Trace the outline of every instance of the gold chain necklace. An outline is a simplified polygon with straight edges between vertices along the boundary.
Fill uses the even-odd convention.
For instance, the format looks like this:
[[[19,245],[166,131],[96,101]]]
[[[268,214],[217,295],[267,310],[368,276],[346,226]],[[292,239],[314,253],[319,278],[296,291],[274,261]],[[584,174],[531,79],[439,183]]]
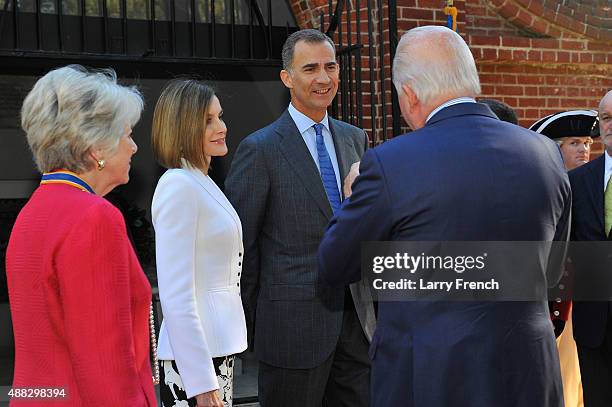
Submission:
[[[153,307],[152,301],[150,305],[149,322],[150,338],[152,358],[153,358],[153,375],[152,377],[154,385],[158,385],[160,382],[160,373],[159,362],[157,356],[157,344],[155,330],[154,312]]]

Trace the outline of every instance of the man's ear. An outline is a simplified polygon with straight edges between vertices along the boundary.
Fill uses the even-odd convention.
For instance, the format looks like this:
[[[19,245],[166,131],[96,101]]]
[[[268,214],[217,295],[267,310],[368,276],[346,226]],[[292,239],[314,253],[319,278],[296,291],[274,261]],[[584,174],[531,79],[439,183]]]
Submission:
[[[291,75],[288,71],[283,69],[283,70],[280,71],[280,78],[281,80],[287,88],[292,89],[293,87]]]
[[[403,90],[408,100],[410,110],[412,110],[418,105],[419,101],[417,97],[415,92],[413,91],[411,87],[406,84],[402,84],[402,90]]]

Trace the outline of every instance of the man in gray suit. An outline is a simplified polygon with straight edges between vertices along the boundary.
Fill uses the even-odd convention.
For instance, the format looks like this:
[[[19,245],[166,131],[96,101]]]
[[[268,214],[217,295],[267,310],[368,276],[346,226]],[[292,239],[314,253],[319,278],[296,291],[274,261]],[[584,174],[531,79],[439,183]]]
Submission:
[[[322,405],[359,407],[369,405],[369,389],[370,367],[367,355],[368,343],[374,327],[374,312],[371,301],[362,300],[368,294],[363,285],[343,288],[333,288],[319,281],[317,255],[317,248],[329,221],[342,200],[342,181],[349,172],[351,164],[359,161],[368,144],[365,131],[327,116],[327,109],[337,92],[339,68],[335,58],[334,44],[327,36],[315,30],[303,30],[290,35],[283,47],[283,69],[279,76],[291,93],[291,104],[276,122],[246,137],[238,147],[225,183],[227,195],[240,216],[243,226],[245,252],[241,287],[250,340],[254,339],[254,345],[259,361],[259,402],[264,407],[318,407]]]

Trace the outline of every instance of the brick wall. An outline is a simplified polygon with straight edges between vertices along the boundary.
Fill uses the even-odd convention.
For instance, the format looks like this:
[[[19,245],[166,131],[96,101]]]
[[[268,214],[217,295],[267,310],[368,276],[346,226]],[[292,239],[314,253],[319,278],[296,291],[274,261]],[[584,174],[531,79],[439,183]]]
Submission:
[[[483,31],[476,23],[476,18],[466,24],[466,39],[470,45],[478,65],[483,86],[483,96],[494,97],[504,101],[516,109],[523,125],[529,125],[541,117],[561,110],[585,108],[596,108],[600,99],[612,86],[612,21],[609,2],[603,1],[579,2],[572,0],[559,1],[543,0],[479,0],[478,5],[465,9],[499,13],[500,17],[521,31],[516,35],[488,30],[484,36]]]
[[[482,82],[482,96],[502,100],[517,110],[521,125],[528,126],[541,117],[562,110],[585,108],[594,109],[606,91],[612,89],[612,14],[610,0],[456,0],[454,5],[459,9],[458,31],[466,40],[474,55]],[[447,19],[443,12],[445,0],[397,0],[398,35],[411,28],[428,24],[444,25]],[[301,27],[319,27],[319,13],[327,10],[327,2],[323,0],[292,0],[292,6]],[[387,31],[382,40],[386,50],[384,61],[386,97],[390,102],[390,66]],[[380,36],[375,35],[371,38],[362,36],[361,41],[366,46],[371,43],[378,56]],[[377,112],[380,116],[380,82],[371,87],[376,96]],[[381,77],[380,56],[371,62],[378,81]],[[363,79],[368,81],[369,60],[365,65]],[[384,24],[388,25],[386,6],[383,10]],[[370,105],[368,92],[364,96],[364,105]],[[387,109],[387,116],[390,124],[390,109]],[[362,9],[368,2],[361,0]],[[388,125],[387,136],[392,131]],[[365,8],[361,14],[367,16]],[[376,7],[372,12],[377,15]]]
[[[459,32],[464,36],[474,55],[481,78],[483,96],[502,100],[517,110],[521,125],[528,126],[541,117],[562,110],[584,108],[596,108],[600,98],[612,87],[612,20],[609,1],[543,0],[468,0],[454,2],[459,11]],[[403,30],[426,24],[444,24],[443,3],[437,0],[398,0],[402,10],[402,18],[398,28]]]

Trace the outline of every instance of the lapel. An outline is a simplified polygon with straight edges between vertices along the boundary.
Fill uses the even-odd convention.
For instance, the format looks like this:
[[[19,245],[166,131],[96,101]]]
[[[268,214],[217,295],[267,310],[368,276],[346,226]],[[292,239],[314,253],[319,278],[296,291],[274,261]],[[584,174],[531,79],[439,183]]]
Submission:
[[[340,175],[340,185],[343,187],[345,179],[350,169],[352,163],[350,159],[351,152],[355,150],[350,140],[350,136],[346,135],[342,126],[338,125],[336,121],[330,117],[328,117],[328,121],[333,140],[337,158]],[[344,198],[343,192],[341,191],[342,198]]]
[[[594,207],[593,207],[603,235],[605,233],[604,214],[604,202],[603,179],[605,158],[603,155],[595,160],[591,166],[589,166],[590,175],[587,183],[591,199],[590,200]]]
[[[332,215],[331,207],[322,183],[320,174],[314,162],[310,153],[288,111],[286,110],[278,120],[275,130],[281,138],[281,140],[279,148],[284,157],[295,172],[298,178],[327,219],[331,219]]]
[[[200,170],[184,167],[183,169],[229,214],[237,225],[239,230],[242,231],[242,228],[240,220],[234,208],[219,188],[214,183],[211,179],[206,177]]]

